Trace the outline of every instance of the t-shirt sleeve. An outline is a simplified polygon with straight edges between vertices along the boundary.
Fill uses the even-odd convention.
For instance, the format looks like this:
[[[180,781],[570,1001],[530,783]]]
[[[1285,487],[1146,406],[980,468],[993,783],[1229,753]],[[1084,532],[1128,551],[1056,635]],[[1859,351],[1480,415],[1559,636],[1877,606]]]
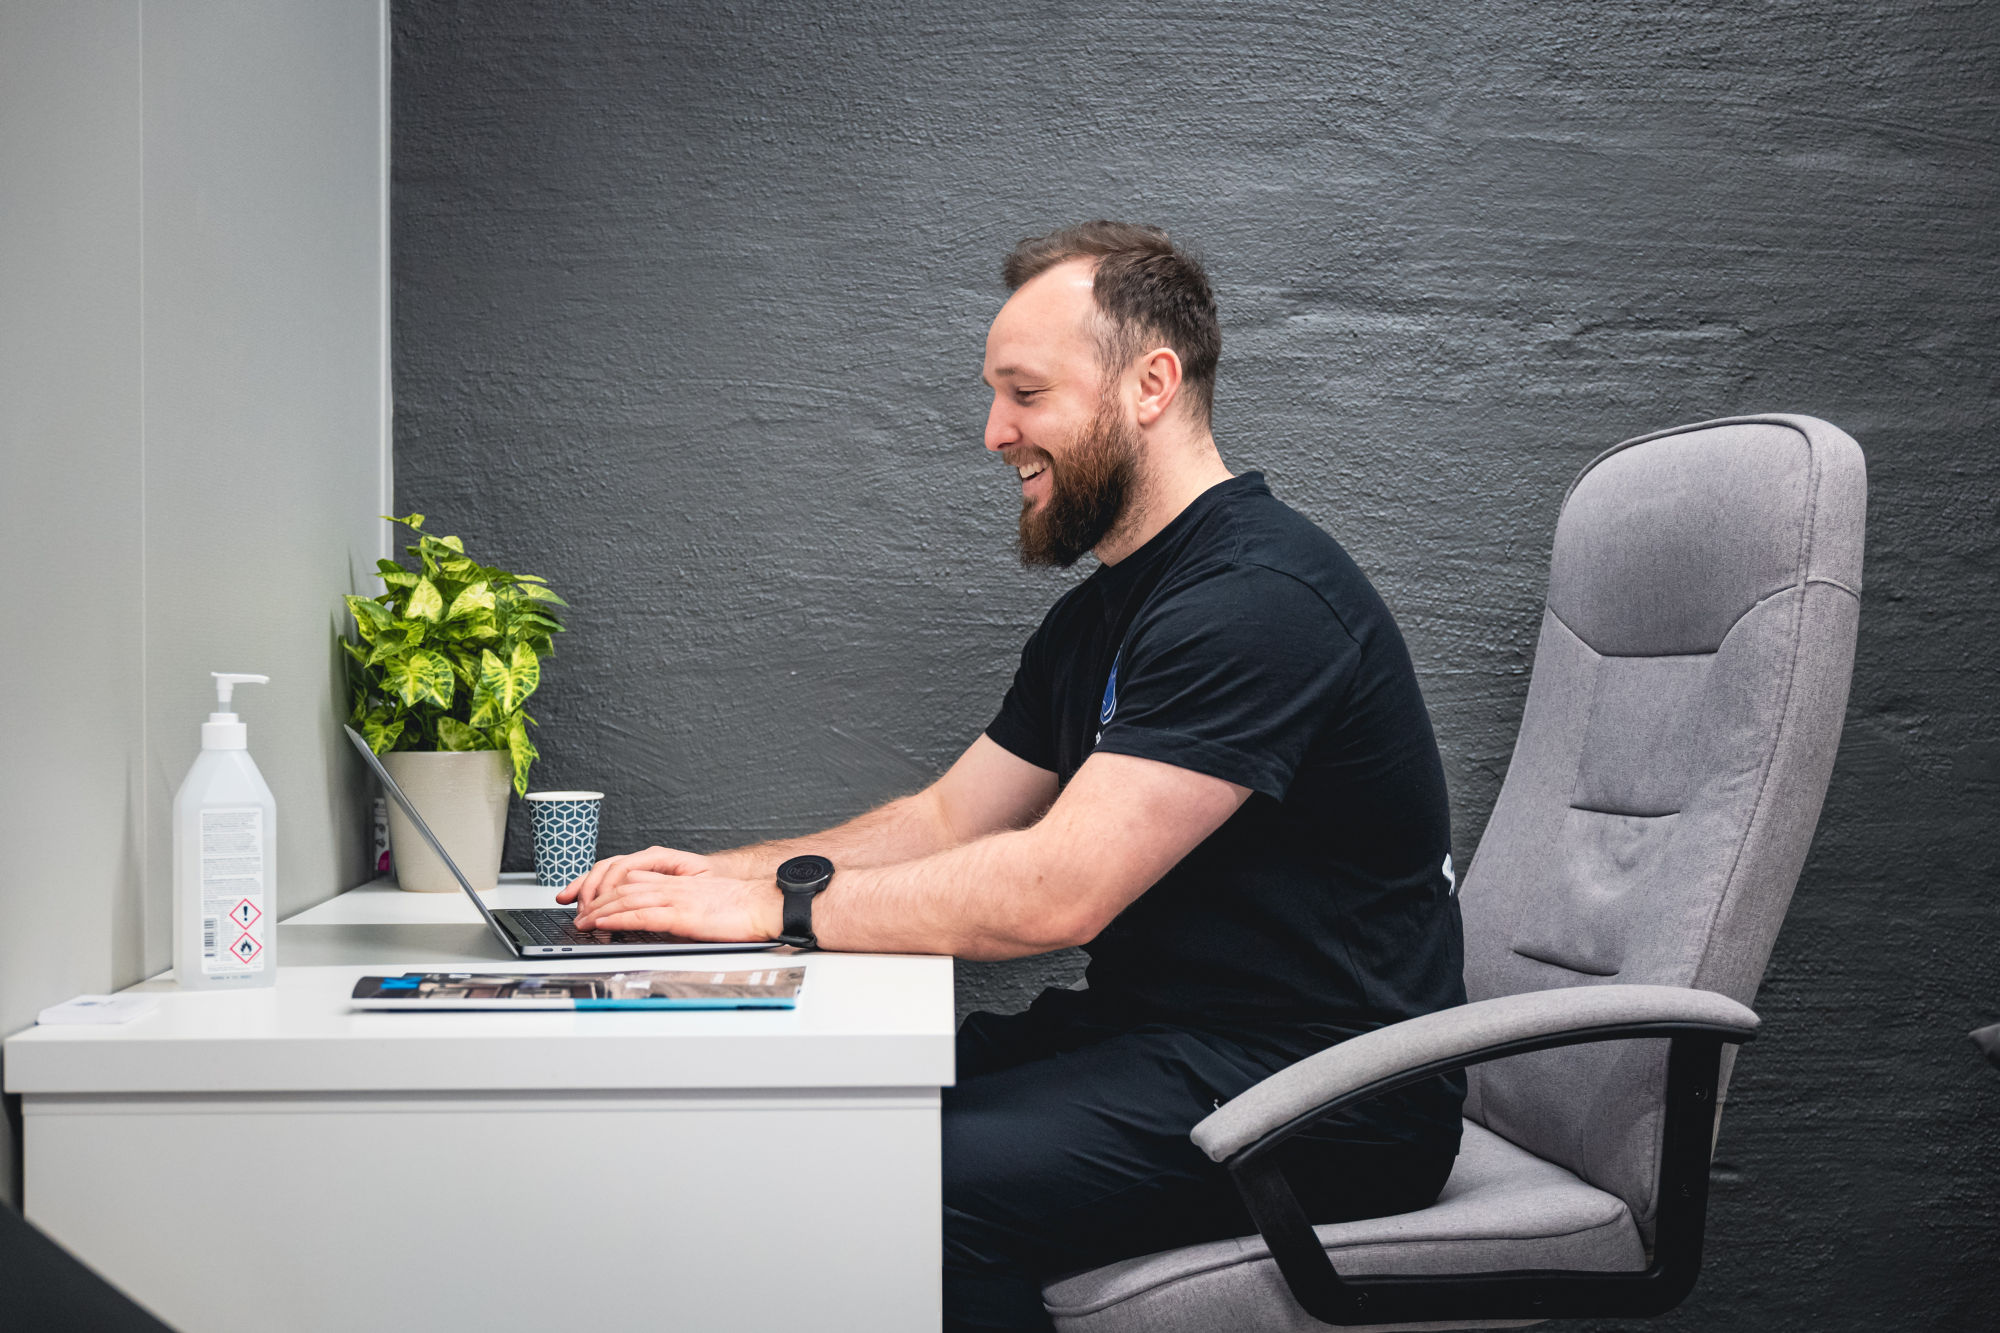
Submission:
[[[1219,778],[1282,800],[1315,737],[1341,711],[1359,665],[1360,647],[1318,593],[1289,576],[1257,566],[1235,566],[1159,600],[1130,631],[1121,654],[1114,709],[1093,750],[1149,758]]]
[[[1023,648],[1017,672],[1003,700],[999,712],[985,730],[986,737],[1031,765],[1053,772],[1057,771],[1056,731],[1051,714],[1053,693],[1047,642],[1049,628],[1045,621]]]

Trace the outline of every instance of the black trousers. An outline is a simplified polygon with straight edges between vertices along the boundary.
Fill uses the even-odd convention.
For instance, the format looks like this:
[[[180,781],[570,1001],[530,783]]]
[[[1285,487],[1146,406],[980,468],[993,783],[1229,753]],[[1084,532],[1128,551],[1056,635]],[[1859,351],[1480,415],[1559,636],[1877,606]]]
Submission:
[[[1062,1274],[1160,1250],[1255,1232],[1228,1175],[1188,1140],[1190,1129],[1218,1106],[1275,1071],[1271,1063],[1220,1037],[1161,1026],[1105,1027],[1040,1001],[1026,1014],[973,1014],[961,1026],[957,1040],[957,1085],[943,1092],[944,1306],[946,1329],[1052,1329],[1039,1292],[1044,1281]],[[1286,1165],[1289,1181],[1315,1223],[1409,1212],[1433,1203],[1449,1173],[1453,1152],[1385,1139],[1364,1130],[1344,1138],[1337,1127],[1293,1144]]]

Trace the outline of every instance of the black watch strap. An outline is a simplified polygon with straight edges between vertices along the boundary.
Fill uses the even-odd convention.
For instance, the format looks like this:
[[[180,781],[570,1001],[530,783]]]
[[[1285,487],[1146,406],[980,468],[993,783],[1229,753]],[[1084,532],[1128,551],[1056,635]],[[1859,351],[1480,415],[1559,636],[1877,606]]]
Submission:
[[[786,892],[783,896],[783,931],[777,938],[780,942],[797,948],[810,949],[817,947],[817,941],[812,929],[812,905],[814,894],[808,893]]]
[[[803,855],[788,859],[777,868],[776,878],[782,897],[782,930],[778,937],[779,942],[798,948],[817,948],[817,941],[812,926],[812,906],[814,898],[828,886],[833,874],[833,864],[826,858],[814,855]]]

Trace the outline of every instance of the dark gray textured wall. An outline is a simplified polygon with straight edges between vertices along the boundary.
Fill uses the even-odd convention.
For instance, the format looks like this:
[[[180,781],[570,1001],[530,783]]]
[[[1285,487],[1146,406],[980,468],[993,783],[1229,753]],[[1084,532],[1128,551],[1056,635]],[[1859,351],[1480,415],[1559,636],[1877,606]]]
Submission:
[[[1732,412],[1796,409],[1829,418],[1862,440],[1872,466],[1870,553],[1853,706],[1821,830],[1759,1003],[1768,1027],[1741,1062],[1720,1146],[1708,1275],[1668,1328],[1988,1328],[2000,1291],[2000,1074],[1979,1065],[1963,1030],[2000,1017],[1995,620],[1996,121],[2000,12],[1974,3],[1212,6],[881,4],[876,5],[396,2],[394,206],[398,498],[496,559],[551,577],[576,608],[539,700],[540,786],[603,786],[606,844],[713,847],[832,822],[932,777],[991,717],[1022,639],[1067,579],[1011,565],[1012,482],[980,449],[982,332],[1000,300],[997,259],[1017,237],[1097,214],[1160,221],[1207,255],[1226,330],[1216,427],[1225,455],[1334,532],[1378,582],[1410,638],[1447,758],[1460,854],[1473,849],[1507,763],[1525,689],[1552,525],[1566,482],[1595,451],[1629,434]],[[1066,957],[962,970],[963,1001],[1007,1005],[1074,968]]]

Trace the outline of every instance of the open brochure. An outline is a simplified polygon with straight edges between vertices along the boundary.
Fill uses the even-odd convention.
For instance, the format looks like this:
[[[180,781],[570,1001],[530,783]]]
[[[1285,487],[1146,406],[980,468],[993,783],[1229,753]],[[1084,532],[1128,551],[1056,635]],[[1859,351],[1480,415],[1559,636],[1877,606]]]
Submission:
[[[568,972],[531,974],[412,973],[393,977],[364,977],[358,980],[350,998],[354,1007],[375,1010],[614,1010],[795,1008],[806,970],[802,966],[741,972],[691,971]]]

